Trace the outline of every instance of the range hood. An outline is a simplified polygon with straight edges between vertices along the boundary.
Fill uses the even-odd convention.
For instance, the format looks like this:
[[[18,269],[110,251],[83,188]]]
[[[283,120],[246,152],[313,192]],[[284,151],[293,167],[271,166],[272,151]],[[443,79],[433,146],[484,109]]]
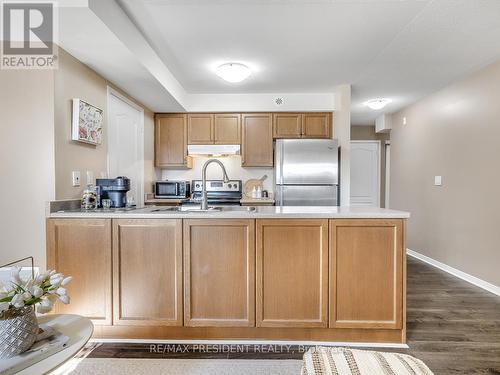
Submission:
[[[240,155],[240,145],[217,145],[209,144],[207,145],[188,145],[188,155],[193,156],[221,156]]]

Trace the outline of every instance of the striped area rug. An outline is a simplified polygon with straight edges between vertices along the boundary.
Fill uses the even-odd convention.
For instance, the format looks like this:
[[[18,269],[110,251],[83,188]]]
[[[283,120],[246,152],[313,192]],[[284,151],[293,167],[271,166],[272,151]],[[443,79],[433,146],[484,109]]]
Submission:
[[[409,355],[402,354],[341,348],[321,347],[310,348],[304,355],[301,375],[431,375],[433,374],[427,366],[421,361]]]

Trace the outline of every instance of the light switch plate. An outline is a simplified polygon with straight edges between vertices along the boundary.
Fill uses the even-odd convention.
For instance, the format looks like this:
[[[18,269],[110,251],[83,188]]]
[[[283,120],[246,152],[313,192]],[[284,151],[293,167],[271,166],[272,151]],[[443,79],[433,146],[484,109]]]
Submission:
[[[75,187],[79,187],[80,185],[81,178],[80,171],[73,171],[72,174],[72,186]]]
[[[92,184],[93,186],[94,182],[94,176],[93,171],[86,171],[86,184],[88,185]]]
[[[434,179],[434,185],[437,186],[442,186],[442,176],[435,176]]]

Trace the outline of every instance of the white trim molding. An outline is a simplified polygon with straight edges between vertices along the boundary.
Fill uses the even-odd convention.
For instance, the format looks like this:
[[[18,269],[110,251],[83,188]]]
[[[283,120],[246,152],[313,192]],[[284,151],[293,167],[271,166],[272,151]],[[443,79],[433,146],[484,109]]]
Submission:
[[[411,256],[437,268],[442,270],[454,276],[472,284],[496,295],[500,297],[500,287],[483,280],[459,270],[445,264],[420,253],[407,248],[407,255]]]

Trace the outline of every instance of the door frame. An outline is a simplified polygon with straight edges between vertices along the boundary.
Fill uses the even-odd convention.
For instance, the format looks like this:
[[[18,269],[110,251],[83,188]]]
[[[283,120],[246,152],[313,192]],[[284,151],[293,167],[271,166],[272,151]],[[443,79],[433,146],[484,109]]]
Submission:
[[[137,206],[144,206],[145,174],[145,162],[144,131],[144,108],[140,106],[112,87],[108,85],[107,88],[107,112],[108,132],[107,165],[107,173],[109,178],[110,172],[109,136],[111,133],[111,114],[110,105],[112,96],[128,105],[140,113],[140,118],[138,132],[136,139],[140,157],[138,161],[139,165],[140,181],[137,181],[137,187],[139,199],[135,202]]]
[[[385,208],[389,208],[390,198],[390,177],[391,159],[390,161],[391,153],[391,145],[390,141],[385,141],[384,149],[385,153],[385,204]]]
[[[350,143],[353,144],[353,143],[358,144],[375,144],[377,145],[378,159],[378,175],[377,188],[378,192],[375,203],[376,207],[380,207],[381,203],[380,194],[381,196],[381,166],[382,162],[381,147],[381,141],[379,140],[351,140]],[[349,199],[349,203],[351,206],[351,203]]]

